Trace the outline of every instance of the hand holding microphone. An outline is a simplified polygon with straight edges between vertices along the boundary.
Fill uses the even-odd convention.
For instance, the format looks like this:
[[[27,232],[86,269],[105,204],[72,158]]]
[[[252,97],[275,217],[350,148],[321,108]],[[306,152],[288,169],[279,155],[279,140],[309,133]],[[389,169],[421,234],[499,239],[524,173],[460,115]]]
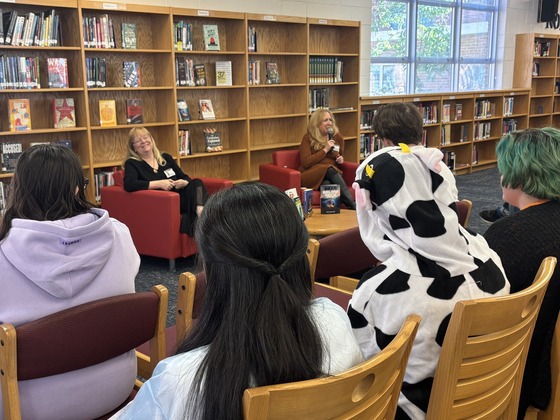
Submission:
[[[334,132],[331,126],[327,128],[328,138],[329,139],[327,143],[329,146],[330,144],[330,149],[328,153],[333,152],[335,148],[334,136]]]

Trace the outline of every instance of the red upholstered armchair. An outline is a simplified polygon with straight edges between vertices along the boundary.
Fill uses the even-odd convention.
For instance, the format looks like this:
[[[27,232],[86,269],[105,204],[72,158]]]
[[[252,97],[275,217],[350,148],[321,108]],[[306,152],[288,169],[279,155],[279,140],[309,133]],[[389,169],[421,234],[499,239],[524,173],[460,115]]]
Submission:
[[[275,186],[284,191],[295,187],[298,191],[301,186],[301,174],[298,169],[300,166],[299,150],[280,150],[272,153],[272,158],[273,162],[268,164],[261,164],[259,167],[259,178],[261,182]],[[356,171],[359,165],[354,162],[345,162],[338,167],[342,170],[342,175],[354,198],[354,191],[351,186],[355,179]],[[318,206],[320,203],[319,191],[314,191],[313,205]]]
[[[115,218],[123,223],[128,227],[137,250],[139,254],[169,259],[169,268],[172,272],[175,268],[175,259],[179,257],[187,257],[195,254],[197,250],[194,240],[186,234],[182,234],[179,229],[181,221],[179,195],[173,192],[157,190],[144,190],[131,193],[125,191],[123,187],[124,170],[114,172],[115,185],[101,188],[101,199],[102,207],[108,211],[110,216]],[[201,178],[209,194],[213,193],[223,188],[228,188],[233,185],[232,181],[224,179],[208,178]]]

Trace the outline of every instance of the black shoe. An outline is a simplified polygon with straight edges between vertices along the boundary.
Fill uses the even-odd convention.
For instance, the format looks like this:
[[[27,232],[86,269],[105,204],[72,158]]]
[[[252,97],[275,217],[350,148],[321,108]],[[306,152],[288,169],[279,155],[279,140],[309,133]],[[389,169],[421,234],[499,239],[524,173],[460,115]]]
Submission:
[[[479,215],[482,219],[484,221],[488,223],[492,223],[503,217],[497,210],[484,210],[479,213]]]

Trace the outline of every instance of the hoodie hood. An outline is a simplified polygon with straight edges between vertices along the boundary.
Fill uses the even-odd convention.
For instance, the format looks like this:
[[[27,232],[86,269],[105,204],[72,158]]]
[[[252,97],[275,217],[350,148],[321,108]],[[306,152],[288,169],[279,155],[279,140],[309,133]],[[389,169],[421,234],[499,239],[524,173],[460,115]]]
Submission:
[[[106,210],[92,208],[90,212],[66,219],[54,221],[41,221],[22,219],[14,219],[8,235],[0,245],[0,249],[8,260],[20,273],[37,286],[57,298],[65,299],[73,296],[89,285],[106,263],[109,257],[115,240],[111,220]]]

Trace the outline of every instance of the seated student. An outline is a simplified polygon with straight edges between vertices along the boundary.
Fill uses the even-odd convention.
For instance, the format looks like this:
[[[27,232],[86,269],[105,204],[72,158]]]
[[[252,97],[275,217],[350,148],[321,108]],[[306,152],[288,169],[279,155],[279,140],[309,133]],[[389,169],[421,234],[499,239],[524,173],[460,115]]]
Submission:
[[[340,186],[340,200],[347,208],[355,210],[355,203],[349,189],[341,175],[341,170],[337,167],[344,162],[344,139],[337,127],[334,115],[328,109],[320,108],[313,112],[309,120],[307,131],[302,140],[299,149],[301,165],[299,169],[302,173],[301,182],[303,186],[318,190],[322,184],[336,184]]]
[[[536,128],[510,133],[504,136],[498,144],[496,151],[504,200],[513,206],[519,207],[521,211],[496,221],[488,229],[484,235],[490,246],[500,255],[513,292],[523,290],[531,284],[543,259],[548,256],[555,256],[560,259],[560,131],[553,128]],[[560,307],[560,268],[557,267],[547,289],[534,330],[523,379],[519,409],[519,418],[523,418],[528,404],[543,410],[547,407],[551,396],[551,372],[550,368],[551,342]]]
[[[422,319],[412,350],[406,372],[397,411],[397,418],[423,419],[427,410],[433,378],[448,322],[456,302],[461,300],[509,294],[509,287],[499,258],[489,247],[483,237],[469,232],[460,225],[454,205],[456,199],[453,186],[441,174],[444,167],[441,150],[403,145],[385,148],[368,157],[358,168],[355,184],[358,223],[363,242],[382,263],[365,274],[353,294],[347,311],[364,356],[368,358],[382,350],[391,340],[409,314],[419,314]]]
[[[87,181],[78,158],[69,148],[52,144],[40,144],[25,150],[18,160],[12,180],[4,218],[0,222],[0,299],[0,323],[10,323],[18,326],[59,311],[101,298],[135,292],[134,281],[141,262],[127,227],[87,201],[84,191]],[[80,370],[40,379],[18,382],[23,419],[62,419],[95,418],[119,406],[130,395],[136,376],[136,352],[131,351],[106,362]],[[0,420],[2,417],[2,402],[0,398]]]
[[[410,147],[422,147],[423,135],[423,121],[421,113],[417,106],[412,103],[402,103],[390,103],[379,107],[372,123],[372,129],[380,140],[383,147],[390,147],[397,146],[401,143],[407,144]],[[444,177],[451,189],[456,201],[458,200],[458,193],[455,178],[450,169],[445,165],[441,163],[439,174]],[[415,149],[415,153],[431,153],[428,151],[421,151],[421,149]]]
[[[169,154],[159,152],[154,139],[148,130],[142,127],[135,127],[130,130],[129,134],[127,154],[123,162],[124,174],[124,189],[129,192],[150,189],[158,189],[177,192],[180,196],[180,210],[182,214],[180,232],[193,236],[195,220],[201,212],[207,197],[207,192],[204,185],[200,179],[192,179],[184,173]]]
[[[344,310],[326,298],[313,299],[309,267],[307,256],[308,233],[291,199],[277,188],[259,183],[243,183],[210,196],[196,228],[196,239],[207,281],[205,301],[197,323],[174,356],[160,362],[150,380],[145,383],[133,401],[114,417],[121,419],[154,418],[193,419],[242,419],[242,396],[245,388],[304,380],[341,372],[361,362],[363,358]]]

